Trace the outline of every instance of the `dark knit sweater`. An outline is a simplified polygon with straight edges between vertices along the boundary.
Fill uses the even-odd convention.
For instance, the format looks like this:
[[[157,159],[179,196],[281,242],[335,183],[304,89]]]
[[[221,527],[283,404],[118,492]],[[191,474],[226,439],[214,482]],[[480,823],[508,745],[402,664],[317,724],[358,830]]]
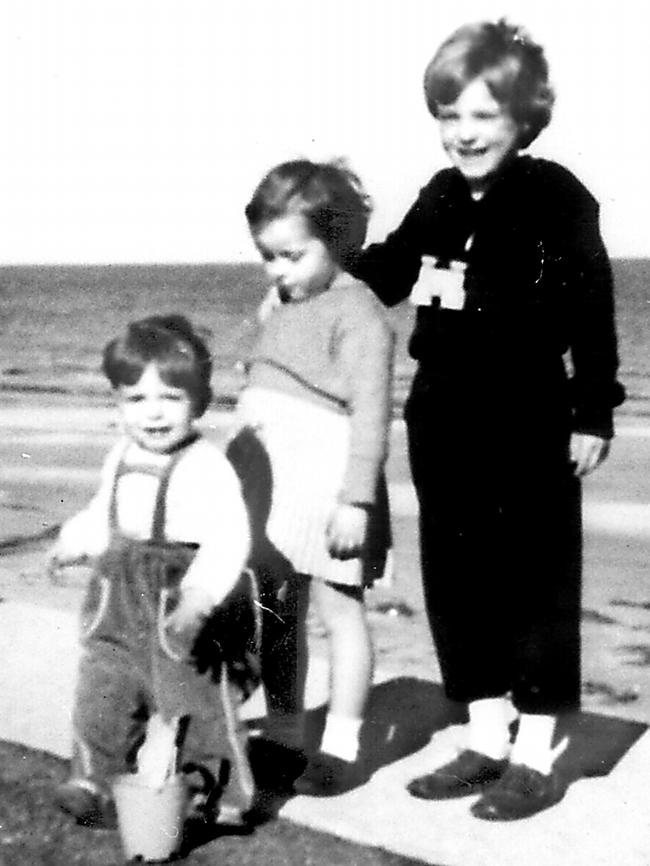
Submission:
[[[399,227],[382,243],[369,246],[352,269],[389,306],[405,299],[418,277],[422,254],[468,262],[465,280],[466,299],[464,311],[440,310],[439,303],[419,308],[409,350],[430,380],[465,387],[471,382],[484,399],[489,390],[502,406],[510,393],[535,399],[535,390],[570,403],[574,430],[606,437],[613,435],[612,408],[624,400],[624,391],[616,380],[618,364],[611,268],[599,231],[599,206],[591,194],[567,169],[550,161],[520,155],[507,167],[480,201],[472,200],[467,182],[455,168],[438,172],[421,192]],[[564,385],[564,354],[571,368],[571,382]]]

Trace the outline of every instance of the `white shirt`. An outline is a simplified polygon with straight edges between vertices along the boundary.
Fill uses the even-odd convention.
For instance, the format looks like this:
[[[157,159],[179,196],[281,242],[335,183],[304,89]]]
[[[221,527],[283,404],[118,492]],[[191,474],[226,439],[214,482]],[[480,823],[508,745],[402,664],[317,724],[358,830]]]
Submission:
[[[219,604],[233,587],[246,564],[251,543],[248,517],[236,473],[222,452],[209,442],[199,438],[181,457],[172,472],[167,493],[165,533],[166,540],[198,543],[199,548],[181,584],[181,589],[196,587],[208,592],[215,606]],[[104,463],[99,489],[86,508],[66,522],[61,529],[61,540],[67,550],[79,556],[96,557],[105,551],[110,541],[109,509],[115,474],[121,460],[136,467],[119,478],[116,491],[117,519],[120,532],[127,537],[144,540],[151,537],[152,522],[159,478],[136,470],[142,464],[163,468],[173,457],[145,451],[135,443],[122,439],[110,451]]]

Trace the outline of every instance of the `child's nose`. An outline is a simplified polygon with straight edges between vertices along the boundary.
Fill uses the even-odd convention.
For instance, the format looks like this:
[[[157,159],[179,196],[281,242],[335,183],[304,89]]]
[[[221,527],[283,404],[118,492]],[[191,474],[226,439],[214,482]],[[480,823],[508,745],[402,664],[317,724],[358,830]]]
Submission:
[[[147,402],[147,416],[150,418],[158,418],[162,413],[162,401],[156,399],[152,399]]]
[[[460,118],[457,125],[457,135],[459,139],[464,142],[474,140],[476,133],[476,128],[475,124],[471,118]]]
[[[274,281],[283,276],[285,272],[285,262],[281,259],[275,259],[266,263],[266,271],[269,278]]]

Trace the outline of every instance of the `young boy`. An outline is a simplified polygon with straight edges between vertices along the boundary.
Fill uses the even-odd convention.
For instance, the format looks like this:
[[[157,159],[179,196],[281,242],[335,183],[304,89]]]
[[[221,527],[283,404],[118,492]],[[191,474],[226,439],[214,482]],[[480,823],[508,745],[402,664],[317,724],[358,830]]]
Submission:
[[[98,491],[88,506],[64,525],[50,555],[51,570],[91,559],[96,565],[82,609],[82,651],[74,706],[72,775],[56,792],[59,805],[86,826],[112,826],[115,820],[111,783],[114,776],[139,768],[154,786],[162,784],[167,773],[175,771],[174,755],[193,744],[195,754],[216,780],[220,794],[227,784],[229,802],[243,812],[251,806],[253,784],[242,735],[235,720],[235,707],[250,683],[249,645],[256,623],[245,566],[250,546],[248,520],[237,477],[222,453],[202,438],[193,426],[209,405],[211,365],[208,350],[187,321],[179,316],[155,316],[130,324],[123,335],[111,341],[104,350],[103,369],[118,397],[124,433],[106,458]],[[152,736],[138,756],[148,722]]]

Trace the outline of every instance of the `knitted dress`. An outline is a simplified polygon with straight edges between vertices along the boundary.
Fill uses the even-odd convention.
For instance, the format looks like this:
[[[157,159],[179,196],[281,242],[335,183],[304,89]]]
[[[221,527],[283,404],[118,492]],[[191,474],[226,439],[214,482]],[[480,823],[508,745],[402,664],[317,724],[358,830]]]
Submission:
[[[269,315],[251,355],[248,383],[238,403],[237,423],[244,436],[254,436],[270,463],[270,510],[265,529],[270,544],[296,572],[337,584],[359,587],[381,576],[390,540],[387,498],[383,470],[387,452],[393,352],[393,335],[381,306],[365,285],[342,273],[327,291],[298,303],[284,304]],[[327,548],[327,525],[338,502],[346,502],[368,507],[371,515],[367,541],[360,558],[342,561],[332,557]],[[256,487],[242,458],[237,467],[246,489]]]

